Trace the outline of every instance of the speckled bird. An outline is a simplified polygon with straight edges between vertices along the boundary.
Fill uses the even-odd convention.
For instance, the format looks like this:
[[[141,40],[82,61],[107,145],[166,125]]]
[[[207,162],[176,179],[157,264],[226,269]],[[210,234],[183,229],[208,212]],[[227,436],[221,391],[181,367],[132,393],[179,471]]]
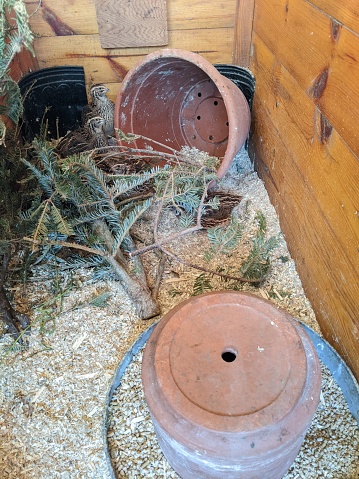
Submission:
[[[99,152],[103,152],[108,143],[107,135],[104,131],[105,120],[98,116],[96,116],[88,120],[85,126],[74,131],[68,132],[58,143],[54,151],[63,158],[70,156],[74,154],[95,149],[99,149]]]
[[[103,84],[93,84],[90,90],[91,102],[83,108],[82,115],[82,121],[84,126],[90,118],[97,116],[101,117],[105,120],[104,129],[105,133],[111,137],[114,133],[114,109],[115,105],[111,100],[107,98],[107,92],[110,90]]]

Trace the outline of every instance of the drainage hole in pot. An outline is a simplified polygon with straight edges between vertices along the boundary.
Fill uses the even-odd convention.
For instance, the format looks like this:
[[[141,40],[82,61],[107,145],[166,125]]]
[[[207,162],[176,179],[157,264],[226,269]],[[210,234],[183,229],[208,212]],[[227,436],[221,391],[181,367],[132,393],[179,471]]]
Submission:
[[[227,128],[229,126],[229,122],[227,120],[226,124]]]
[[[213,136],[211,135],[209,135],[209,140],[213,140]]]
[[[214,105],[217,106],[218,105],[218,101],[214,101]]]
[[[200,92],[198,92],[198,97],[201,97],[202,95],[202,93]]]
[[[199,114],[197,117],[197,120],[200,120],[201,118],[201,116]]]
[[[224,361],[230,363],[228,362],[232,362],[236,359],[237,355],[237,351],[231,348],[229,348],[222,352],[221,356]]]

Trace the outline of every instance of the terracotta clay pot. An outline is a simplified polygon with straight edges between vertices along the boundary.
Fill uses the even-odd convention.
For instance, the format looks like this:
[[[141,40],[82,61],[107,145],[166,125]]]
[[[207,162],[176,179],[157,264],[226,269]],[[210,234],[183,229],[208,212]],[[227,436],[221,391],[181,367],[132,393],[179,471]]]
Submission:
[[[197,148],[214,156],[223,157],[218,173],[220,179],[226,173],[234,157],[246,140],[250,125],[250,111],[247,100],[241,91],[235,84],[220,73],[216,68],[200,55],[187,51],[175,49],[162,49],[147,56],[131,70],[127,74],[121,86],[116,100],[114,126],[126,133],[134,133],[142,135],[155,141],[137,141],[135,147],[167,151],[168,149],[160,147],[157,142],[178,150],[185,145]]]
[[[184,479],[279,479],[285,474],[296,457],[318,404],[321,385],[320,365],[314,347],[304,330],[294,318],[271,303],[248,293],[224,291],[194,297],[180,304],[163,317],[154,330],[145,348],[142,369],[142,378],[145,395],[161,449],[174,470]]]

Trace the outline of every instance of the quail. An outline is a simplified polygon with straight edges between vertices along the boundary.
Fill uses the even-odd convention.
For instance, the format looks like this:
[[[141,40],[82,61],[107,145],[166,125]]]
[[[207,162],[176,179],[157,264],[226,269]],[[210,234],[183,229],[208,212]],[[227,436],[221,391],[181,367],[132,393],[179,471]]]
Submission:
[[[201,225],[205,228],[211,228],[217,226],[223,226],[228,223],[231,215],[232,209],[239,204],[242,198],[241,196],[235,194],[218,191],[212,191],[207,193],[206,201],[207,200],[217,197],[219,201],[219,206],[217,210],[211,207],[207,207],[205,212],[201,218]]]
[[[104,84],[93,84],[90,90],[91,102],[83,108],[82,115],[82,121],[83,125],[86,125],[87,121],[91,118],[95,116],[100,116],[105,120],[104,129],[105,133],[111,137],[114,133],[114,109],[115,105],[106,95],[109,90]]]
[[[107,136],[104,131],[105,120],[99,116],[95,116],[87,121],[85,126],[74,131],[69,131],[59,142],[54,150],[60,157],[64,158],[72,155],[78,153],[95,149],[98,149],[103,152],[108,143]]]

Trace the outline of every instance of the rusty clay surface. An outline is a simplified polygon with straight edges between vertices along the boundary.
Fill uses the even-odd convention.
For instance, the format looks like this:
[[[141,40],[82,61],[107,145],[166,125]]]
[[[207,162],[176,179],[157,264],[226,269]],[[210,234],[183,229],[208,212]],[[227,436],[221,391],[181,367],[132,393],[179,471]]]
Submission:
[[[144,390],[161,448],[171,465],[184,479],[191,478],[279,479],[287,471],[297,454],[318,404],[321,384],[320,367],[314,347],[305,332],[294,318],[271,303],[250,294],[232,291],[223,291],[193,297],[177,306],[164,317],[156,327],[147,344],[144,355],[142,372]]]

